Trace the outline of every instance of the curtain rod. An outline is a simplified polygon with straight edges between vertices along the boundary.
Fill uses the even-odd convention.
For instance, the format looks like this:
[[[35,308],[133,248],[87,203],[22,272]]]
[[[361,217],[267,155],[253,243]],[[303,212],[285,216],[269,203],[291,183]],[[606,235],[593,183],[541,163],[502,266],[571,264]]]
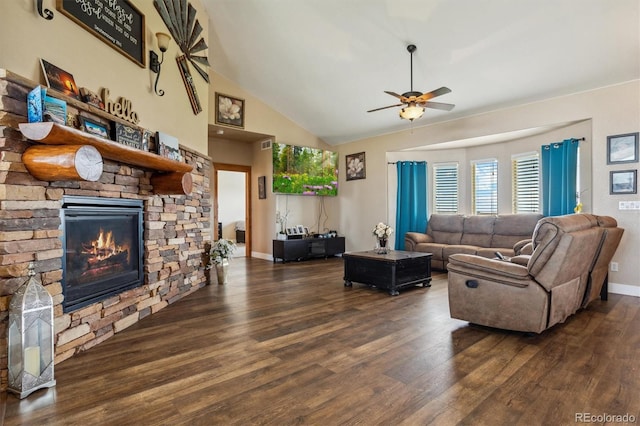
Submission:
[[[418,163],[428,163],[425,161],[418,161],[404,160],[405,162]],[[397,162],[387,162],[388,165],[393,165],[399,163]]]

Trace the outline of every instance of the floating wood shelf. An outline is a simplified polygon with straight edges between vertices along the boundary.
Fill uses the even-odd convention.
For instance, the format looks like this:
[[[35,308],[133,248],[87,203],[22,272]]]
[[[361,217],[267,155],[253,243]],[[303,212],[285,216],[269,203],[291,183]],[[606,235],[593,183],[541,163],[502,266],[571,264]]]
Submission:
[[[169,187],[174,192],[181,188],[183,194],[190,194],[192,189],[192,181],[191,176],[184,176],[193,170],[192,166],[182,162],[169,159],[153,153],[140,150],[124,145],[66,126],[51,122],[40,122],[38,123],[20,123],[19,127],[24,136],[33,141],[48,145],[89,145],[95,147],[104,158],[160,172],[170,172],[160,178],[154,175],[155,179],[163,182],[161,193],[166,194]],[[176,181],[174,185],[167,184],[167,179]]]

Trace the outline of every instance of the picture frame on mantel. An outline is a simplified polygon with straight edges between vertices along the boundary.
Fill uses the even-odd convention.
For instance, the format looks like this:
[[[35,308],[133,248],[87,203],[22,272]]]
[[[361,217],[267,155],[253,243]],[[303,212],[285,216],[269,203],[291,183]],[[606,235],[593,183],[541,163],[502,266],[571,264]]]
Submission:
[[[74,78],[72,74],[41,58],[40,60],[46,84],[48,87],[53,89],[75,99],[79,99],[79,89],[75,82]]]
[[[215,92],[215,123],[244,129],[245,123],[245,101],[242,99]]]
[[[607,137],[607,164],[612,164],[633,163],[639,161],[639,132],[625,134],[615,135]]]

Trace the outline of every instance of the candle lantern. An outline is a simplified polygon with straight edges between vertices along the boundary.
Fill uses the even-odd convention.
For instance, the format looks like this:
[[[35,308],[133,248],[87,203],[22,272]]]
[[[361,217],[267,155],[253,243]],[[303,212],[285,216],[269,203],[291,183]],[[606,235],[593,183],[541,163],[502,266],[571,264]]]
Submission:
[[[10,303],[9,316],[8,343],[8,390],[23,398],[39,389],[55,386],[54,373],[54,352],[53,343],[54,337],[53,304],[51,296],[36,277],[33,261],[29,266],[29,278],[13,295]]]

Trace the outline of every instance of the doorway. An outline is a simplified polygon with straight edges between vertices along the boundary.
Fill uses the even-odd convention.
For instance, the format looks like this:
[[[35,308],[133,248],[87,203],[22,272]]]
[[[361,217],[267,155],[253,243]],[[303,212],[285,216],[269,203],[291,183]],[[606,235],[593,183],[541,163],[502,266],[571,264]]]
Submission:
[[[216,231],[214,237],[214,241],[221,237],[236,241],[238,247],[233,257],[251,257],[251,167],[247,166],[219,163],[213,163],[214,177],[213,217]]]

